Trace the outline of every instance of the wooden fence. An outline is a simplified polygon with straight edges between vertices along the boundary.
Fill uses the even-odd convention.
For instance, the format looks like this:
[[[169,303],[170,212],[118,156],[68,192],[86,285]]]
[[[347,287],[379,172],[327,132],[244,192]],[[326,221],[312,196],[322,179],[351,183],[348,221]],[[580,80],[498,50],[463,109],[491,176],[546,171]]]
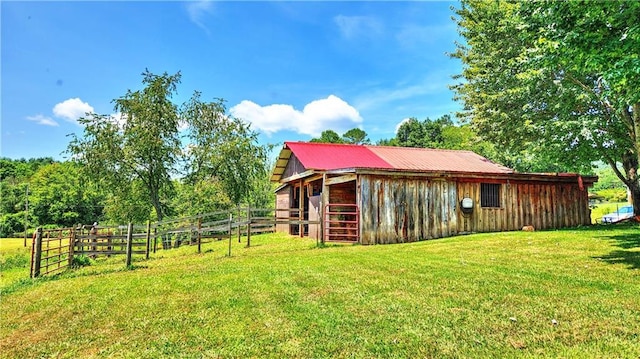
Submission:
[[[73,256],[73,248],[71,245],[74,231],[73,228],[65,228],[49,230],[44,231],[40,228],[38,228],[33,239],[31,262],[31,277],[36,277],[43,275],[54,273],[58,273],[64,270],[71,264]]]
[[[246,236],[247,246],[250,246],[251,235],[276,231],[276,224],[300,224],[301,220],[293,218],[277,218],[275,209],[237,208],[229,211],[222,211],[146,224],[148,225],[108,226],[99,227],[93,232],[91,226],[79,226],[75,228],[52,229],[44,230],[39,228],[34,239],[31,262],[31,277],[36,277],[48,274],[59,273],[72,265],[74,256],[83,255],[94,257],[101,256],[126,255],[126,267],[131,265],[132,255],[145,255],[146,260],[161,247],[165,250],[186,245],[197,246],[197,251],[201,252],[202,243],[223,240],[229,240],[228,256],[231,256],[231,242],[235,235],[239,243],[243,235]]]
[[[73,265],[74,257],[81,255],[95,257],[99,256],[126,255],[126,266],[131,266],[132,254],[145,254],[148,259],[150,239],[146,233],[135,233],[133,224],[128,225],[126,234],[122,234],[121,227],[119,233],[114,231],[117,227],[103,227],[92,233],[85,226],[78,228],[46,229],[38,228],[33,239],[31,262],[31,277],[35,278],[43,275],[59,273]]]

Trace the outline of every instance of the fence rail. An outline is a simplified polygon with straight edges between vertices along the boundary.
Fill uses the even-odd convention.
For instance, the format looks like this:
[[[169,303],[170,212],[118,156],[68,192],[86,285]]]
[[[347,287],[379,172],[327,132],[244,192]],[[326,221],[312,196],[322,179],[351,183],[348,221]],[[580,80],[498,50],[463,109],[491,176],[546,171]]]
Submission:
[[[61,272],[71,265],[73,254],[73,249],[70,245],[73,232],[73,228],[65,228],[43,231],[40,227],[35,234],[32,245],[31,268],[31,276],[36,277],[49,274]]]
[[[151,223],[146,225],[110,226],[100,227],[92,231],[92,227],[87,225],[70,228],[39,230],[35,233],[31,264],[31,276],[35,277],[60,272],[72,265],[74,256],[83,255],[95,257],[101,256],[126,255],[126,266],[131,265],[131,255],[144,255],[148,260],[150,253],[156,253],[160,244],[164,250],[187,245],[195,245],[200,253],[202,244],[214,241],[229,240],[228,256],[231,256],[231,241],[236,235],[239,243],[244,234],[249,247],[252,235],[257,234],[275,232],[278,224],[297,225],[320,224],[319,221],[300,220],[300,209],[246,208],[236,208],[229,211],[214,212],[200,215]]]

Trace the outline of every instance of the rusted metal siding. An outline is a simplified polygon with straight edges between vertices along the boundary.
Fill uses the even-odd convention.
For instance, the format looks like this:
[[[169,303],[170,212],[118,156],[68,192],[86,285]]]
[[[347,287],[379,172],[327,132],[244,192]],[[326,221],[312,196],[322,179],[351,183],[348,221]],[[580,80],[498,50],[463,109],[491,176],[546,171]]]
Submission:
[[[456,182],[441,180],[427,180],[423,178],[410,178],[389,176],[361,175],[359,179],[359,191],[361,218],[361,244],[378,244],[411,242],[425,239],[445,237],[457,234],[457,205]]]
[[[480,204],[480,182],[458,182],[458,203],[466,196],[474,200],[474,210],[472,214],[466,215],[461,212],[458,213],[458,220],[460,224],[459,232],[486,232],[518,230],[525,226],[533,226],[537,229],[556,229],[590,224],[590,215],[588,205],[588,195],[586,190],[581,190],[577,184],[563,183],[544,183],[510,182],[506,181],[501,184],[501,208],[482,208]]]

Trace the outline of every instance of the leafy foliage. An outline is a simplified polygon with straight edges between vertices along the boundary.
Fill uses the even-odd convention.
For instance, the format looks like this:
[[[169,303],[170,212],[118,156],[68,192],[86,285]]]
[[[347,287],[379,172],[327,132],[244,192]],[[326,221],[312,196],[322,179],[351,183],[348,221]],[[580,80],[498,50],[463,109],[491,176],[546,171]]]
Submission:
[[[187,185],[182,190],[189,188],[194,192],[214,184],[223,190],[217,192],[217,198],[228,198],[232,203],[237,204],[248,198],[256,179],[265,177],[266,148],[257,144],[257,134],[242,120],[228,116],[223,101],[203,102],[199,92],[195,92],[189,101],[179,106],[173,102],[181,77],[181,73],[156,75],[147,70],[143,74],[143,90],[129,91],[122,97],[114,100],[117,116],[90,114],[78,121],[85,126],[84,137],[74,137],[68,148],[76,161],[82,164],[86,175],[109,191],[106,208],[112,218],[138,221],[153,218],[160,220],[176,211],[171,206],[176,193],[175,180],[183,174]]]
[[[187,178],[193,185],[200,180],[211,180],[219,183],[232,203],[237,205],[249,198],[256,180],[266,178],[266,161],[268,149],[258,144],[257,133],[251,130],[250,125],[241,120],[228,115],[223,100],[207,103],[201,101],[199,92],[195,92],[190,101],[183,105],[182,116],[188,124],[187,135],[190,145],[185,151]]]
[[[569,171],[590,172],[592,162],[599,160],[609,164],[618,177],[632,191],[636,213],[640,214],[640,186],[638,172],[640,141],[640,94],[635,90],[640,84],[640,27],[636,21],[640,16],[640,3],[620,1],[601,2],[555,1],[522,2],[508,1],[493,2],[466,0],[457,11],[459,32],[466,39],[452,56],[463,61],[463,72],[455,78],[462,80],[453,87],[465,106],[459,117],[470,122],[478,134],[512,153],[524,152]]]
[[[311,139],[309,142],[320,143],[334,143],[339,144],[344,143],[343,139],[336,132],[332,130],[326,130],[322,132],[320,137]]]
[[[322,143],[349,144],[371,144],[367,134],[364,130],[358,128],[354,128],[347,131],[341,136],[333,130],[326,130],[322,132],[320,137],[311,139],[309,142]]]
[[[370,141],[365,131],[361,129],[357,128],[353,128],[344,133],[342,136],[344,143],[353,144],[369,144]]]
[[[91,185],[83,176],[79,166],[72,162],[64,162],[48,165],[40,168],[31,179],[30,189],[31,193],[30,200],[31,204],[30,208],[36,225],[55,223],[65,227],[70,227],[80,223],[91,223],[100,219],[102,212],[101,196],[95,187]]]

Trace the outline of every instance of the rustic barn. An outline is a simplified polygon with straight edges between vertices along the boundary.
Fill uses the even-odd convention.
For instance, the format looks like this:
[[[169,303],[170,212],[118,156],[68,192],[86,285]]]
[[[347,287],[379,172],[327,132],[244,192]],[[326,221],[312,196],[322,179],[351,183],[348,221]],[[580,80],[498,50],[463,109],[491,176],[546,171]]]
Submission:
[[[457,235],[467,233],[519,230],[526,226],[532,226],[536,229],[553,229],[590,224],[588,189],[598,178],[567,173],[518,173],[469,151],[292,142],[285,142],[271,177],[272,181],[281,183],[276,192],[276,207],[279,216],[298,219],[294,222],[283,222],[276,227],[278,231],[330,241],[350,241],[368,244],[409,242]]]

